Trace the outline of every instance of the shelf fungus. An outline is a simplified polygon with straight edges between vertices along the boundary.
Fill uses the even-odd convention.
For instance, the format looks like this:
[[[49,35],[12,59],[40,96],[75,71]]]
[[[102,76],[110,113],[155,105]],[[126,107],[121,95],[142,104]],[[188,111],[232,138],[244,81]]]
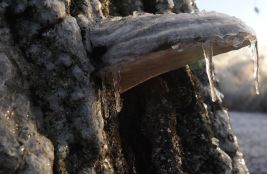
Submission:
[[[255,33],[240,20],[234,17],[215,12],[200,12],[193,14],[167,14],[157,15],[147,14],[135,15],[127,17],[106,19],[97,24],[89,33],[91,43],[94,49],[102,51],[101,54],[97,54],[103,65],[99,69],[97,74],[104,80],[108,81],[115,78],[117,81],[119,92],[122,93],[136,86],[145,81],[164,73],[177,69],[201,59],[205,58],[207,63],[207,71],[210,81],[212,98],[216,101],[216,95],[212,86],[212,71],[209,66],[212,56],[239,49],[246,46],[255,44],[256,40]],[[256,72],[255,79],[258,79],[258,71],[256,67]],[[259,60],[255,60],[256,64]]]

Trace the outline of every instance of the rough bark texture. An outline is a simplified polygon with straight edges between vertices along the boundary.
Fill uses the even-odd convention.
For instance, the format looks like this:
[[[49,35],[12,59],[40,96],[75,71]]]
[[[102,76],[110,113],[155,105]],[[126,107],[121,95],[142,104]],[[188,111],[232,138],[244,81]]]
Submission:
[[[144,83],[122,95],[121,100],[116,87],[116,78],[113,84],[106,84],[92,77],[92,72],[101,65],[101,61],[95,58],[96,53],[101,54],[102,50],[96,50],[86,38],[90,36],[87,31],[93,28],[95,23],[109,15],[119,15],[124,16],[130,14],[135,10],[155,13],[176,12],[195,12],[195,6],[194,1],[186,0],[137,1],[129,0],[101,0],[102,6],[98,0],[1,0],[0,5],[0,139],[0,173],[79,173],[83,174],[120,173],[135,173],[139,174],[152,173],[248,173],[242,155],[238,149],[237,141],[232,132],[228,115],[221,103],[212,103],[208,92],[206,77],[203,70],[203,66],[198,66],[193,72],[187,67],[159,76]]]

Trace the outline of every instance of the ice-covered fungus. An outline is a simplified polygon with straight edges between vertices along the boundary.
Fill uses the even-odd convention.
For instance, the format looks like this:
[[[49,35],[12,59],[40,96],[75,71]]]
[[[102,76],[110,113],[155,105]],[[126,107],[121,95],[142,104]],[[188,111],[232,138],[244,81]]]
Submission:
[[[90,32],[90,40],[94,48],[105,48],[105,53],[99,57],[104,64],[99,70],[98,74],[105,80],[110,79],[111,74],[119,80],[119,91],[122,93],[143,82],[154,77],[169,71],[177,69],[204,57],[203,50],[203,45],[211,45],[213,54],[216,55],[241,48],[252,44],[256,39],[255,33],[241,21],[238,19],[224,14],[213,12],[200,12],[193,14],[171,14],[155,15],[147,14],[135,15],[123,18],[113,18],[104,20],[96,25]]]

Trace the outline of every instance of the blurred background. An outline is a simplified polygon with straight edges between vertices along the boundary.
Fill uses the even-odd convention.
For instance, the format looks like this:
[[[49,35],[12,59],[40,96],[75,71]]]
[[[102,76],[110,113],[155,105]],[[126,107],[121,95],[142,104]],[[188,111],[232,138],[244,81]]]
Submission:
[[[241,19],[256,32],[258,40],[260,60],[260,95],[256,95],[253,79],[253,62],[250,48],[248,47],[237,51],[233,51],[222,55],[217,56],[213,59],[215,66],[216,74],[220,84],[220,88],[225,98],[225,103],[229,109],[234,131],[239,141],[240,147],[245,156],[246,162],[252,174],[267,174],[267,59],[264,57],[267,57],[267,0],[196,0],[199,10],[214,11],[221,12]]]

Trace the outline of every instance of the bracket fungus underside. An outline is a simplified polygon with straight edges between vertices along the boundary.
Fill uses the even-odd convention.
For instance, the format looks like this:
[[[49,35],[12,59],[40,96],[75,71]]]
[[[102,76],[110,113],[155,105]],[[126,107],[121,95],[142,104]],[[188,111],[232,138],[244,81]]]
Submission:
[[[99,69],[97,74],[105,81],[109,83],[111,74],[117,81],[119,92],[122,93],[140,84],[145,81],[164,73],[177,69],[194,62],[200,59],[204,58],[205,49],[211,50],[212,55],[216,55],[239,49],[246,46],[251,45],[256,42],[256,36],[254,32],[239,19],[223,14],[215,12],[201,12],[193,14],[164,14],[160,15],[144,14],[139,14],[127,17],[106,19],[97,24],[90,32],[90,40],[94,48],[105,48],[105,53],[101,55],[101,59],[103,66]]]

